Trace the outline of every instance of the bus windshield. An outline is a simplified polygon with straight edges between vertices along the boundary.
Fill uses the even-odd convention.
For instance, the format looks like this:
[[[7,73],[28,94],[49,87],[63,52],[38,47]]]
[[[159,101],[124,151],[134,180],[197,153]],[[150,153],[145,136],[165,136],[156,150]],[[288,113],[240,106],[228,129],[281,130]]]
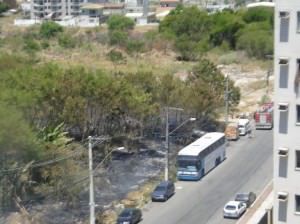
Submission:
[[[187,169],[193,171],[193,170],[195,171],[200,169],[200,162],[199,162],[195,160],[184,160],[178,159],[178,167],[181,168]]]

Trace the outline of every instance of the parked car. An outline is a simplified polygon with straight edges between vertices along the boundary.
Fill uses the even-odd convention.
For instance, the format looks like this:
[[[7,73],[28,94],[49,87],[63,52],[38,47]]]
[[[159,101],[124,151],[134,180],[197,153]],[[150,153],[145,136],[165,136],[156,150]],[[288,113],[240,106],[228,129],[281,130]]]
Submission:
[[[134,208],[125,208],[120,214],[118,217],[117,222],[117,224],[134,224],[139,223],[142,219],[142,213],[140,209]]]
[[[247,207],[247,208],[251,206],[252,204],[256,199],[256,194],[252,192],[247,192],[249,193],[240,193],[236,194],[235,201],[238,201],[246,203]]]
[[[175,192],[175,187],[173,182],[169,181],[164,181],[160,183],[159,183],[155,189],[152,193],[152,201],[165,201],[169,199]]]
[[[224,218],[238,218],[246,211],[247,207],[247,205],[245,203],[237,201],[230,201],[224,206],[223,213]]]

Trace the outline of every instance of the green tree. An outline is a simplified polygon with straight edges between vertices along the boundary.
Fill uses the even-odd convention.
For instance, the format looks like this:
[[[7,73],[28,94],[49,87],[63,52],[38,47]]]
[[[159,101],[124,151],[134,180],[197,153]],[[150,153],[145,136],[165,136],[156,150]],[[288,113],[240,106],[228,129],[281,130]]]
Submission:
[[[209,16],[206,12],[200,10],[196,7],[184,7],[180,5],[174,10],[160,23],[159,27],[159,31],[163,36],[167,36],[170,41],[174,40],[175,45],[175,49],[179,52],[180,56],[179,58],[185,60],[193,60],[197,59],[200,54],[207,49],[206,44],[211,28],[212,22]]]
[[[189,39],[187,36],[182,36],[176,40],[175,45],[176,49],[179,53],[181,55],[178,57],[182,60],[189,61],[194,61],[200,58],[201,53],[198,47],[198,43]]]
[[[211,20],[207,13],[198,9],[197,7],[185,7],[179,6],[174,10],[160,23],[159,28],[159,32],[167,32],[172,33],[175,37],[188,36],[190,40],[195,41],[199,41],[207,37],[208,32],[211,28]]]
[[[6,154],[9,158],[7,164],[13,165],[17,161],[24,166],[24,163],[38,159],[40,154],[39,149],[39,145],[33,131],[20,112],[13,107],[1,102],[0,113],[1,116],[0,121],[0,151],[2,155]]]
[[[6,3],[0,2],[0,14],[8,10],[9,8],[9,7]]]
[[[272,54],[273,54],[273,32],[268,24],[268,22],[260,22],[256,23],[252,23],[250,24],[238,33],[237,44],[237,49],[244,50],[246,51],[249,56],[254,57],[261,59],[265,58],[265,55]]]
[[[113,15],[111,16],[110,16],[107,22],[108,28],[110,32],[115,31],[128,31],[134,28],[134,21],[131,19],[122,15]]]
[[[254,7],[248,9],[243,16],[243,20],[248,23],[257,22],[267,21],[273,26],[274,9],[273,8],[265,7]]]
[[[114,30],[109,33],[110,43],[111,45],[126,46],[127,40],[128,38],[128,34],[126,32],[118,30]]]
[[[22,199],[26,199],[26,195],[31,192],[32,188],[28,182],[32,179],[28,175],[28,168],[33,162],[42,158],[43,152],[40,147],[41,146],[36,137],[33,131],[23,116],[14,106],[10,106],[1,101],[0,104],[0,151],[1,155],[0,162],[0,195],[1,211],[5,207],[9,209],[13,208],[15,204],[13,200],[18,197]]]
[[[46,21],[45,23],[44,21],[40,27],[40,35],[45,38],[50,38],[55,36],[59,33],[63,32],[63,27],[56,23],[52,21]]]
[[[209,36],[210,43],[214,46],[220,46],[225,40],[233,50],[234,48],[235,50],[236,40],[236,35],[239,30],[244,27],[244,25],[242,21],[241,23],[241,19],[238,15],[231,12],[220,12],[222,13],[217,13],[213,15],[212,14],[212,18],[214,26],[211,32],[210,33],[210,38]]]
[[[207,60],[203,59],[193,68],[192,73],[188,80],[186,89],[189,90],[184,93],[185,101],[185,107],[197,114],[199,117],[203,116],[216,117],[218,114],[218,109],[223,106],[224,99],[225,79],[224,77],[214,64]],[[239,101],[239,89],[235,88],[232,97],[232,107],[236,106]],[[230,82],[230,88],[234,88],[233,86],[233,82]]]

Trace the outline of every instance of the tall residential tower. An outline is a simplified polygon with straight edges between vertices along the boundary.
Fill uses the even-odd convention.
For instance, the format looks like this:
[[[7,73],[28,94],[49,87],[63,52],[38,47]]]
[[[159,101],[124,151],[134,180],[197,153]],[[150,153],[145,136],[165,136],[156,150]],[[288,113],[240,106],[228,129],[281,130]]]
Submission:
[[[275,51],[274,55],[275,89],[274,103],[275,107],[274,132],[274,190],[275,194],[273,218],[274,224],[300,224],[300,0],[276,0],[275,17]]]

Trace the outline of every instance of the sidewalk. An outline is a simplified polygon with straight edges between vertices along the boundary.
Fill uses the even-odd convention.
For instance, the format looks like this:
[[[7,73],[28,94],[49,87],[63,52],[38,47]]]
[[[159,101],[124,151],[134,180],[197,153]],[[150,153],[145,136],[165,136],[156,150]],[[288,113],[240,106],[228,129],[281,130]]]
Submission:
[[[271,181],[263,190],[254,203],[251,207],[247,209],[246,213],[241,217],[237,223],[238,224],[258,224],[259,222],[263,217],[266,213],[266,210],[268,210],[272,207],[273,203],[273,181]]]

